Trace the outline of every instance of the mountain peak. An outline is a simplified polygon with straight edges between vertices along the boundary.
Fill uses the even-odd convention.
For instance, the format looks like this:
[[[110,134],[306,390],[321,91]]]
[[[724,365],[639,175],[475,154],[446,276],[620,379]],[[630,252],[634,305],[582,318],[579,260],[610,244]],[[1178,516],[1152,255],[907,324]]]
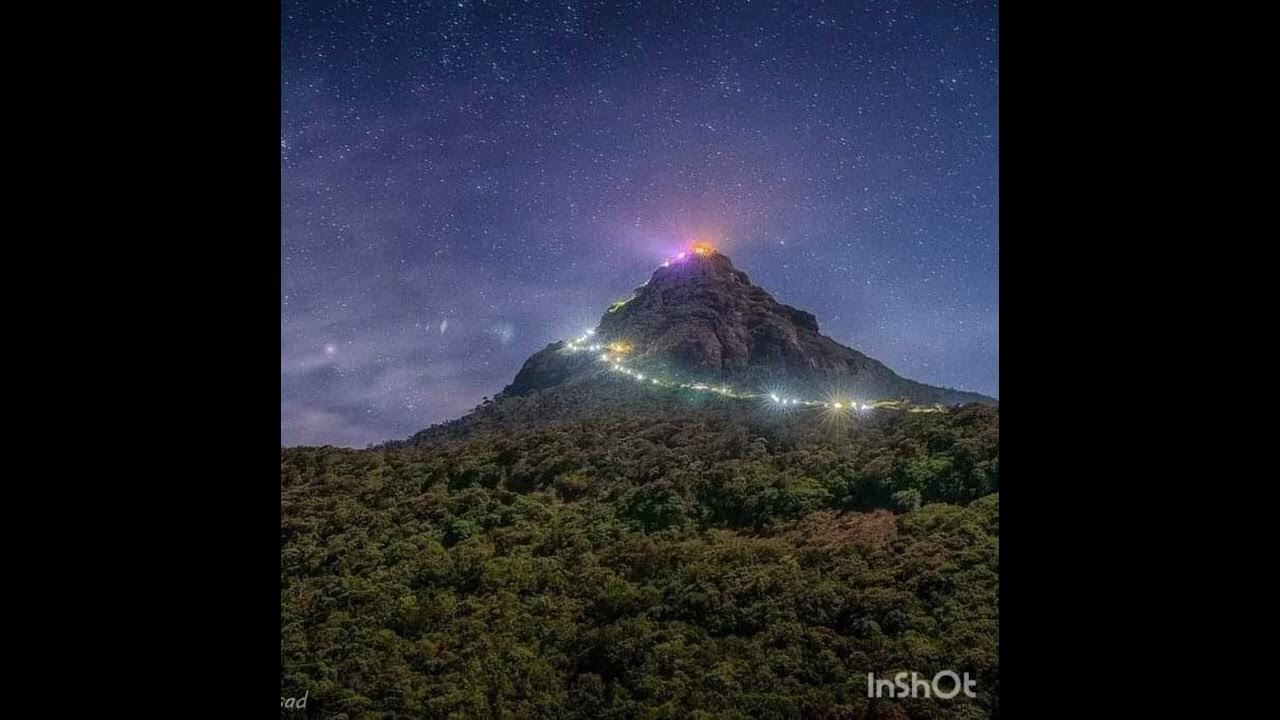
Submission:
[[[669,359],[695,372],[719,374],[739,372],[763,361],[782,359],[786,348],[796,348],[804,335],[818,333],[817,320],[812,314],[778,303],[765,289],[752,284],[747,274],[735,268],[730,258],[707,246],[693,246],[702,252],[683,253],[665,262],[631,298],[614,304],[603,316],[596,331],[602,338],[621,340],[637,348],[637,359]]]
[[[743,288],[754,288],[748,275],[734,266],[730,258],[706,243],[694,243],[690,249],[664,261],[653,273],[650,279],[642,288],[665,285],[706,281],[713,282],[732,283]]]
[[[920,403],[994,402],[985,396],[929,386],[902,378],[877,360],[822,335],[814,314],[777,302],[766,290],[756,285],[724,255],[708,244],[695,243],[689,250],[665,261],[632,296],[613,303],[605,312],[593,334],[600,347],[625,348],[626,364],[641,375],[687,377],[690,381],[726,384],[752,392],[780,386],[811,396],[837,392],[867,399],[904,400]],[[596,368],[589,359],[570,352],[581,348],[575,344],[556,343],[529,358],[505,394],[517,395],[557,385]]]
[[[745,282],[749,285],[746,274],[736,269],[728,256],[722,254],[709,244],[695,243],[690,249],[664,261],[653,273],[650,282],[666,280],[695,279],[710,279],[714,278],[727,279],[737,277],[739,282]]]

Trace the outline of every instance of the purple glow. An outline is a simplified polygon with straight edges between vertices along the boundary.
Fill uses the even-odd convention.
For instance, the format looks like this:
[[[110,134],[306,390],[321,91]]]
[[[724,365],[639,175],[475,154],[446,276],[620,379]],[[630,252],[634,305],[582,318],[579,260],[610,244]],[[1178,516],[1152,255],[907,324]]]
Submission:
[[[677,260],[682,260],[686,258],[688,253],[684,252],[680,252],[676,257]]]

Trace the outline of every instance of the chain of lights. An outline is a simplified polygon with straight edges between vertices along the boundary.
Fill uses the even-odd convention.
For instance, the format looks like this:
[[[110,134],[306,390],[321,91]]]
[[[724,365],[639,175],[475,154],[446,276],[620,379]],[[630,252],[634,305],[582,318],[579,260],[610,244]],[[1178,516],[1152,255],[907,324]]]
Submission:
[[[597,360],[608,366],[611,371],[630,377],[638,382],[661,388],[681,389],[701,393],[707,393],[738,400],[768,400],[770,404],[785,409],[807,407],[850,413],[865,413],[878,409],[892,409],[913,412],[942,412],[940,407],[924,407],[910,406],[900,401],[876,401],[868,402],[850,399],[812,400],[790,397],[777,393],[764,393],[746,392],[724,385],[712,385],[650,376],[628,367],[624,361],[634,348],[629,342],[617,341],[605,344],[591,342],[596,332],[591,330],[578,338],[565,341],[565,350],[574,353],[587,352],[597,354]]]
[[[594,329],[573,340],[565,341],[565,349],[570,352],[584,352],[597,353],[599,362],[606,364],[615,372],[657,387],[682,389],[700,393],[709,393],[740,400],[767,399],[772,405],[785,409],[805,407],[820,407],[830,411],[854,413],[866,413],[876,409],[894,409],[915,412],[941,412],[942,408],[937,406],[929,407],[910,406],[900,401],[879,401],[867,402],[843,398],[820,401],[795,398],[776,393],[757,393],[740,391],[724,385],[719,386],[647,376],[626,366],[625,357],[632,352],[634,346],[624,341],[616,341],[606,344],[590,342],[596,333]],[[686,260],[693,256],[704,257],[712,255],[715,251],[714,246],[707,242],[695,241],[688,251],[679,253],[673,258],[667,258],[660,266],[664,268]],[[614,303],[608,311],[613,313],[632,298]]]

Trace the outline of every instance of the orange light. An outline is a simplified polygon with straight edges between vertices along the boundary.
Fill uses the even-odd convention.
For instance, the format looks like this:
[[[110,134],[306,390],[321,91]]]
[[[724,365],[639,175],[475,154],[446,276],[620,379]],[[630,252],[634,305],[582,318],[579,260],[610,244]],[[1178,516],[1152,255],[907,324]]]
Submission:
[[[708,243],[699,241],[694,243],[691,247],[692,252],[700,256],[707,256],[715,252],[715,247]]]

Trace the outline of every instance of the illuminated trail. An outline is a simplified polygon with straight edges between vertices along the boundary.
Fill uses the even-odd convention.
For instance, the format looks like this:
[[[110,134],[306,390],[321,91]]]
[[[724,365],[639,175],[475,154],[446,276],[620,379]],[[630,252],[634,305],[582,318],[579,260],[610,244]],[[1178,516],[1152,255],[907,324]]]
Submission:
[[[583,352],[598,353],[597,360],[606,365],[614,372],[631,377],[638,382],[661,388],[682,389],[740,400],[767,399],[771,404],[784,409],[804,407],[823,408],[829,411],[845,413],[865,413],[877,409],[905,410],[909,412],[943,412],[941,407],[927,407],[911,406],[899,401],[864,401],[844,398],[822,401],[797,398],[778,393],[762,393],[741,391],[726,385],[712,385],[650,376],[626,366],[624,357],[633,350],[631,343],[617,342],[605,344],[595,343],[587,344],[595,333],[592,329],[577,339],[565,341],[565,349],[570,352]]]
[[[910,412],[944,412],[941,406],[926,407],[910,405],[904,402],[884,400],[869,402],[841,397],[833,397],[824,401],[797,398],[778,392],[758,393],[741,391],[725,385],[718,386],[649,376],[625,366],[625,358],[634,348],[629,342],[620,341],[604,344],[597,343],[587,344],[595,334],[594,328],[575,340],[564,341],[567,351],[598,353],[598,360],[610,366],[611,370],[652,386],[681,389],[702,393],[709,393],[740,400],[767,399],[771,405],[784,409],[804,407],[823,408],[830,413],[866,413],[876,409],[904,410]],[[715,253],[714,245],[696,240],[687,251],[665,260],[660,267],[669,267],[674,263],[681,263],[694,256],[705,257]],[[608,311],[615,312],[631,300],[616,301]]]

